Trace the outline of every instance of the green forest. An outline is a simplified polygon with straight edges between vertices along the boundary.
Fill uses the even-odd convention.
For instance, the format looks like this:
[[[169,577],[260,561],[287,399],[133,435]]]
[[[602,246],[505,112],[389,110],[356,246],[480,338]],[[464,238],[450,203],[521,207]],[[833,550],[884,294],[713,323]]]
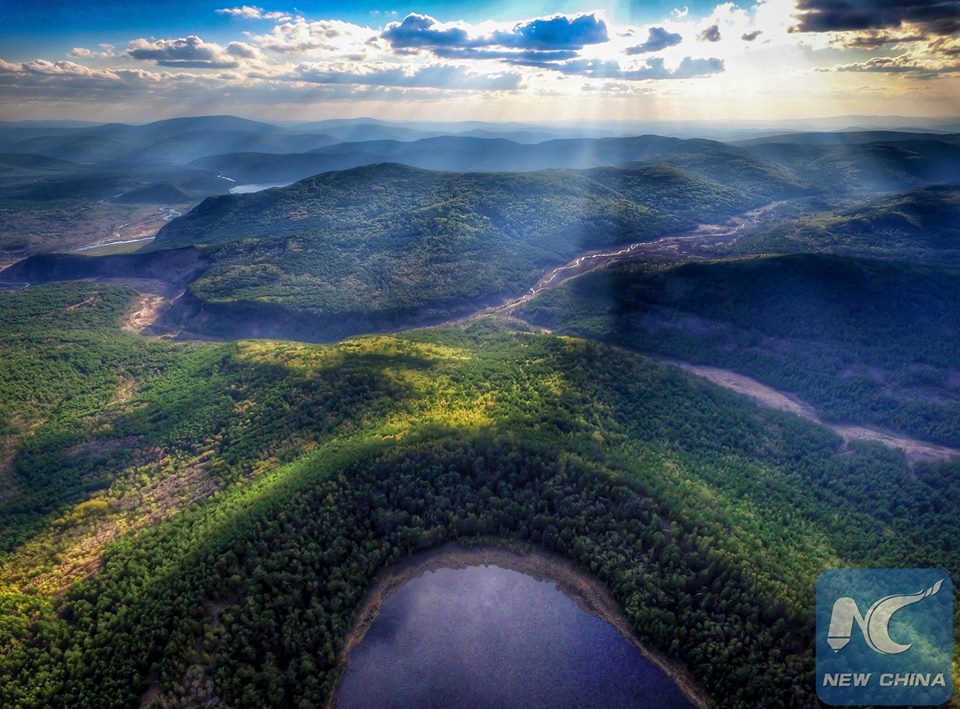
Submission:
[[[185,330],[215,337],[282,337],[327,342],[354,334],[443,321],[517,295],[533,285],[548,268],[559,266],[586,251],[652,240],[667,234],[695,228],[703,220],[719,222],[765,203],[767,194],[750,189],[753,172],[732,180],[713,169],[705,170],[717,180],[664,164],[523,173],[443,173],[387,163],[318,175],[289,186],[252,193],[209,197],[185,215],[164,225],[152,243],[133,255],[93,257],[67,254],[38,254],[3,271],[4,281],[35,282],[84,277],[147,277],[161,280],[170,294],[187,289],[166,320],[167,330]],[[717,159],[698,158],[716,168]]]
[[[960,446],[960,383],[956,376],[956,357],[960,347],[960,272],[952,268],[814,254],[779,256],[762,256],[683,264],[633,263],[591,273],[541,295],[517,311],[520,316],[544,327],[589,337],[650,354],[734,370],[780,390],[796,394],[828,421],[870,423],[944,445]]]
[[[206,304],[251,303],[282,306],[285,310],[338,317],[401,314],[429,310],[442,314],[517,292],[519,284],[533,285],[546,266],[559,265],[586,250],[652,239],[662,234],[693,227],[705,218],[723,219],[762,203],[744,191],[668,167],[482,174],[433,172],[397,165],[381,165],[319,175],[290,186],[253,194],[210,197],[184,217],[161,229],[152,250],[209,244],[214,265],[189,287],[191,294]]]
[[[0,3],[0,197],[0,709],[454,708],[459,709],[806,709],[879,686],[889,701],[943,699],[952,648],[949,707],[960,709],[960,169],[960,1],[828,0],[679,7],[635,0],[576,8],[573,3],[439,3],[407,8],[368,3],[258,4],[19,2]]]
[[[960,265],[960,189],[954,185],[942,185],[895,194],[862,198],[832,209],[816,210],[811,214],[747,235],[738,241],[735,248],[743,252],[811,253],[824,252],[852,256],[892,259],[942,265]]]
[[[809,706],[813,701],[813,583],[820,570],[838,565],[928,565],[960,572],[960,487],[957,464],[914,464],[878,445],[852,445],[798,417],[769,411],[640,354],[574,337],[539,334],[519,321],[479,319],[462,326],[354,338],[329,346],[260,340],[216,344],[149,340],[119,330],[118,322],[133,305],[133,290],[73,282],[0,293],[0,435],[13,455],[0,461],[0,589],[0,704],[5,706],[173,704],[314,706],[326,700],[335,680],[337,657],[355,610],[379,571],[413,553],[451,540],[523,543],[571,557],[606,583],[642,640],[685,664],[723,706]]]

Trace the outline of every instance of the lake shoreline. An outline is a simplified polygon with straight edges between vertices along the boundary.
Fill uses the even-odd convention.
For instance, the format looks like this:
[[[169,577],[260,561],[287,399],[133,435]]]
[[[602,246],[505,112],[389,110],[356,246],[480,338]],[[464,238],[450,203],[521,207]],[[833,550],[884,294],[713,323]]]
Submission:
[[[574,601],[581,609],[606,621],[638,648],[644,658],[666,674],[690,702],[701,709],[713,706],[709,696],[688,670],[678,662],[643,644],[631,627],[622,609],[607,588],[591,574],[566,558],[537,549],[505,542],[503,546],[492,543],[472,547],[451,543],[432,550],[416,554],[388,568],[381,573],[357,610],[351,629],[338,656],[337,678],[326,704],[327,709],[332,709],[352,652],[362,641],[379,614],[384,601],[396,590],[413,579],[441,568],[457,569],[475,566],[495,566],[523,573],[536,579],[554,582],[558,589]]]

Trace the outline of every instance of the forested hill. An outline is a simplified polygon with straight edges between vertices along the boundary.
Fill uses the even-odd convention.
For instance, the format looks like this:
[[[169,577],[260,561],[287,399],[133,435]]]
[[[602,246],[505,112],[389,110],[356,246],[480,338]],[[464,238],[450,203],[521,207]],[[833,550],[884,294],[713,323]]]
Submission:
[[[120,332],[116,324],[131,305],[132,290],[75,282],[0,293],[0,435],[12,457],[4,459],[0,508],[0,706],[204,706],[322,706],[335,681],[337,657],[355,610],[380,570],[412,553],[454,540],[494,539],[534,545],[568,557],[600,577],[644,642],[686,665],[722,707],[813,706],[813,583],[827,567],[926,564],[957,574],[960,492],[955,466],[906,466],[901,457],[885,449],[844,445],[835,435],[795,416],[758,409],[749,402],[638,355],[580,339],[540,335],[497,322],[477,321],[466,327],[351,339],[330,347],[278,342],[172,343]]]
[[[324,240],[335,231],[354,241],[380,240],[389,249],[391,238],[383,239],[384,232],[405,232],[416,237],[416,229],[430,222],[431,226],[457,230],[469,224],[473,229],[503,229],[515,240],[562,251],[572,239],[588,247],[621,242],[636,235],[692,225],[710,217],[724,217],[765,202],[765,196],[752,194],[734,181],[720,182],[668,166],[643,166],[575,171],[558,170],[529,173],[453,173],[432,171],[387,163],[316,175],[289,186],[248,194],[209,197],[183,217],[173,220],[158,233],[153,249],[254,238],[297,237]]]
[[[221,336],[281,336],[324,341],[356,333],[443,320],[522,293],[548,270],[588,251],[649,240],[695,227],[701,221],[718,222],[767,202],[771,193],[790,193],[796,186],[768,181],[766,193],[738,187],[736,181],[699,177],[684,169],[662,165],[525,173],[441,173],[391,163],[319,175],[289,186],[256,193],[211,197],[161,230],[152,246],[132,256],[89,259],[59,255],[32,257],[3,272],[3,279],[32,282],[102,275],[115,268],[118,275],[133,275],[140,260],[153,276],[189,290],[165,316],[168,327]],[[184,247],[199,248],[198,267],[185,274],[177,269]],[[156,273],[169,263],[170,274]]]
[[[189,286],[189,293],[168,316],[173,326],[226,336],[290,336],[311,340],[327,340],[359,332],[441,320],[523,293],[547,270],[588,251],[653,239],[690,228],[703,220],[720,221],[766,201],[767,197],[665,166],[529,173],[459,174],[434,172],[387,164],[319,175],[291,186],[253,194],[212,197],[184,216],[171,222],[159,234],[151,252],[196,244],[204,245],[211,266]]]
[[[818,212],[741,237],[736,247],[745,251],[773,251],[785,253],[827,252],[853,256],[865,256],[941,264],[960,265],[960,185],[940,185],[903,193],[870,198],[836,210]]]
[[[960,446],[960,386],[956,374],[956,355],[960,348],[960,271],[948,268],[822,255],[793,255],[683,264],[667,268],[629,265],[586,275],[540,296],[520,310],[523,317],[539,324],[694,363],[732,369],[781,390],[794,393],[832,421],[874,424],[945,445]]]
[[[444,320],[525,292],[548,270],[589,251],[649,240],[695,227],[702,221],[718,222],[767,202],[776,182],[764,193],[698,176],[680,168],[663,165],[515,173],[442,173],[387,163],[318,175],[289,186],[255,193],[211,197],[161,230],[151,247],[132,255],[84,258],[55,255],[31,257],[2,272],[3,280],[30,282],[75,278],[136,275],[138,269],[170,284],[168,291],[188,290],[165,317],[166,328],[219,336],[278,336],[327,341],[353,334]],[[198,253],[198,267],[187,270],[178,267],[184,250]],[[781,189],[789,193],[796,187],[785,182]]]
[[[783,166],[800,179],[810,182],[827,194],[900,191],[943,183],[960,183],[960,145],[948,135],[944,140],[936,140],[940,136],[932,135],[921,139],[847,144],[761,143],[748,145],[743,148],[757,158]]]

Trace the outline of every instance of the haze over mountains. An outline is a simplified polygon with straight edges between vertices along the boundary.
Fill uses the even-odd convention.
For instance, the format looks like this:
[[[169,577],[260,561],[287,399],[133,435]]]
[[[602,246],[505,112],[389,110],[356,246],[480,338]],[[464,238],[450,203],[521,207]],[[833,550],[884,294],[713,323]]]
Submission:
[[[252,170],[254,159],[261,159],[263,170],[286,177],[310,168],[320,171],[391,161],[421,167],[457,170],[530,170],[556,167],[578,168],[648,159],[676,148],[684,137],[656,139],[648,134],[642,141],[634,137],[644,132],[630,129],[550,128],[477,123],[411,126],[360,119],[281,126],[228,116],[208,116],[165,120],[143,125],[110,124],[81,126],[30,122],[0,123],[0,154],[36,155],[71,162],[123,170],[138,165],[190,165],[210,169],[225,167]],[[843,145],[901,143],[938,142],[957,144],[957,135],[940,131],[914,132],[882,130],[777,135],[768,130],[765,135],[736,143],[754,153],[759,145]],[[300,167],[291,154],[299,154]]]
[[[616,136],[614,126],[583,129],[593,137],[575,137],[575,126],[538,127],[515,124],[396,124],[362,119],[279,126],[225,115],[165,120],[138,126],[119,124],[87,125],[35,122],[0,124],[0,212],[9,216],[0,230],[0,260],[12,260],[45,250],[82,247],[92,243],[138,238],[153,233],[165,220],[210,196],[294,182],[320,173],[388,162],[455,173],[668,166],[694,178],[715,182],[771,200],[806,195],[836,196],[898,191],[960,181],[960,144],[956,133],[878,130],[789,134],[774,133],[729,144],[713,140],[652,135]],[[85,213],[82,229],[71,215]]]
[[[864,240],[880,251],[903,248],[904,230],[912,232],[910,249],[946,254],[952,248],[939,229],[936,244],[921,245],[925,228],[940,227],[956,193],[950,189],[905,193],[914,188],[960,181],[960,137],[956,134],[880,131],[775,135],[730,144],[706,139],[656,136],[564,138],[522,143],[496,135],[500,129],[517,138],[517,127],[456,126],[474,135],[428,135],[429,128],[339,120],[292,128],[228,117],[198,117],[134,126],[115,124],[75,127],[15,124],[0,129],[1,162],[10,168],[0,183],[0,206],[22,222],[39,208],[48,219],[68,219],[79,204],[105,221],[133,207],[174,221],[146,223],[147,234],[160,228],[149,252],[199,248],[191,258],[146,256],[112,257],[119,276],[132,277],[145,268],[168,289],[189,284],[187,295],[165,317],[179,327],[218,336],[294,334],[305,339],[328,339],[405,322],[428,322],[464,313],[482,303],[493,303],[532,286],[543,272],[587,251],[646,241],[724,220],[767,203],[807,199],[802,221],[753,232],[741,243],[795,251],[804,234],[820,233],[818,249],[843,253],[841,241]],[[28,259],[4,271],[3,281],[30,281],[104,274],[105,262],[59,258]],[[45,231],[32,238],[22,232],[6,250],[28,255],[51,240]],[[250,194],[224,194],[244,184],[297,183]],[[372,133],[393,138],[337,142]],[[879,203],[871,194],[904,192]],[[857,203],[835,204],[839,196],[858,199]],[[481,129],[497,137],[475,137]]]
[[[591,160],[611,164],[646,158],[677,144],[679,140],[665,140],[655,145],[648,140],[641,149],[634,140],[621,143],[603,138],[628,138],[645,133],[671,136],[671,132],[629,129],[551,128],[476,123],[468,124],[433,124],[419,128],[364,119],[330,121],[282,126],[228,116],[208,116],[165,120],[143,125],[111,124],[78,126],[35,122],[0,123],[0,153],[36,155],[80,163],[140,163],[185,164],[203,158],[251,153],[275,154],[312,153],[346,161],[339,167],[352,166],[347,162],[367,159],[406,162],[436,146],[464,152],[460,160],[476,159],[482,145],[496,154],[472,169],[538,169],[546,167],[588,167]],[[735,143],[744,147],[766,144],[815,145],[844,145],[935,140],[956,145],[958,135],[943,131],[873,130],[851,129],[843,132],[778,134],[767,129],[764,135]],[[469,164],[464,162],[447,165],[452,169],[471,169]],[[507,149],[520,150],[522,157],[508,158]]]

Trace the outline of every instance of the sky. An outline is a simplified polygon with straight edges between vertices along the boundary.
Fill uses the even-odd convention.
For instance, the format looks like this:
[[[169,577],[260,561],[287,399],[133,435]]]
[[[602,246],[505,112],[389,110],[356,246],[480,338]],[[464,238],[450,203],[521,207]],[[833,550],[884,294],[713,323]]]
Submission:
[[[255,119],[288,121],[363,116],[392,120],[595,121],[763,121],[851,115],[887,115],[952,118],[960,116],[960,0],[763,0],[737,3],[708,0],[553,0],[449,2],[430,0],[390,3],[370,1],[232,4],[227,0],[107,0],[0,0],[0,120],[65,119],[139,122],[182,115],[231,114]]]

